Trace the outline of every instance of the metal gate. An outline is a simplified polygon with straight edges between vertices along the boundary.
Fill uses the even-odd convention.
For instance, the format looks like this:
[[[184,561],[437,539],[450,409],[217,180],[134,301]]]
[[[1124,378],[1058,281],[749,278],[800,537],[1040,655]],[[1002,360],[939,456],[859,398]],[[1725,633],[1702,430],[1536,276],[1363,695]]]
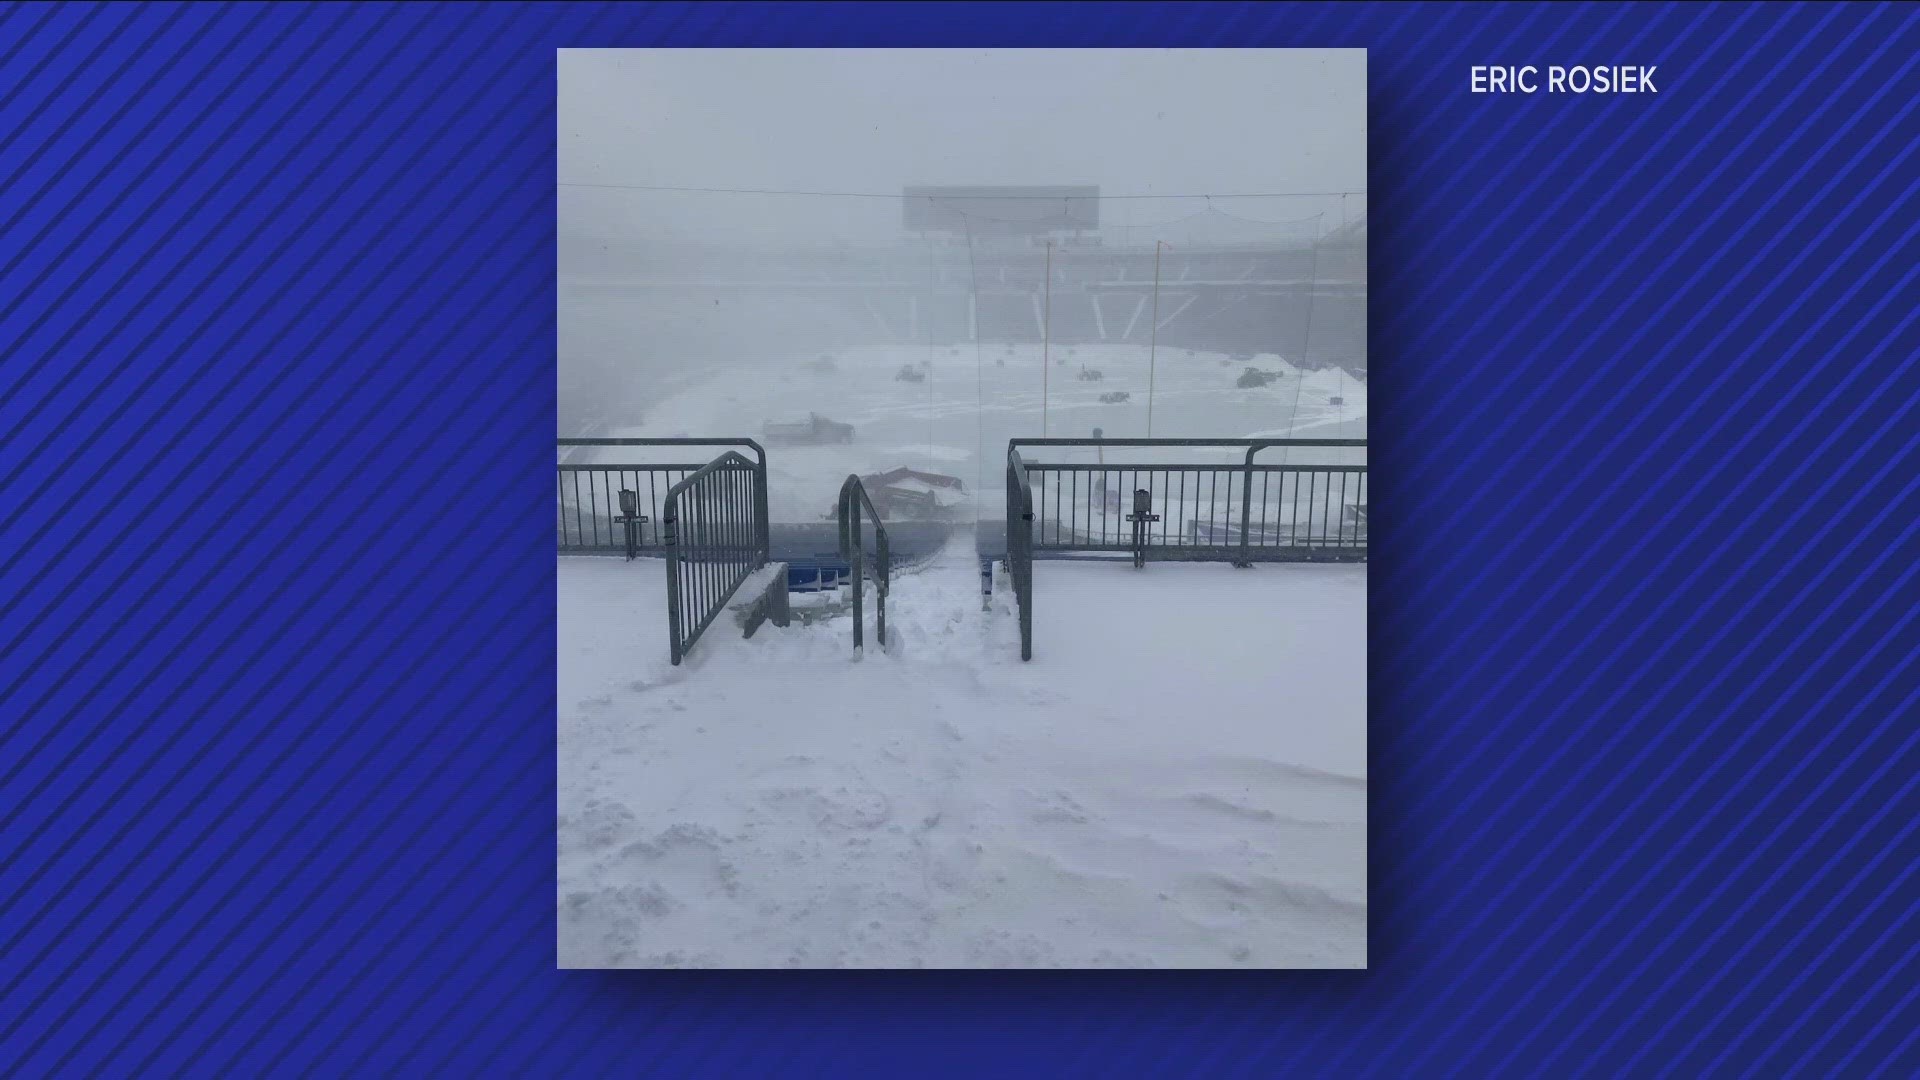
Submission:
[[[666,561],[670,657],[677,666],[694,643],[724,609],[741,583],[767,562],[766,468],[731,450],[672,485],[663,496],[660,535]]]

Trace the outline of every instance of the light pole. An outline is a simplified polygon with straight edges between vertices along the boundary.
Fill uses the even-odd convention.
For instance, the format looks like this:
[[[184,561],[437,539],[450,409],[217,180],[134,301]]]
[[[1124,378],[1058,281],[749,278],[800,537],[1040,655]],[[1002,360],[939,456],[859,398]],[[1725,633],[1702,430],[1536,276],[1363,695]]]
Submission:
[[[1047,436],[1048,400],[1048,386],[1050,362],[1050,330],[1051,238],[1046,241],[1046,254],[1044,296],[1043,335],[1043,437]]]
[[[1107,483],[1104,468],[1104,445],[1096,442],[1096,455],[1100,470],[1098,494],[1103,510],[1105,505],[1105,495]],[[1104,438],[1103,429],[1095,426],[1092,430],[1092,436],[1096,441]]]
[[[1302,356],[1303,365],[1310,364],[1311,328],[1315,295],[1317,291],[1317,258],[1319,235],[1323,215],[1316,215],[1315,235],[1310,248],[1312,262],[1310,267],[1308,298],[1306,317],[1306,329],[1303,341]]]
[[[1152,420],[1154,393],[1158,319],[1157,314],[1160,273],[1160,251],[1162,246],[1172,246],[1156,239],[1154,270],[1154,282],[1152,312],[1152,324],[1150,328],[1150,349],[1149,398],[1147,420],[1147,437],[1152,438]]]

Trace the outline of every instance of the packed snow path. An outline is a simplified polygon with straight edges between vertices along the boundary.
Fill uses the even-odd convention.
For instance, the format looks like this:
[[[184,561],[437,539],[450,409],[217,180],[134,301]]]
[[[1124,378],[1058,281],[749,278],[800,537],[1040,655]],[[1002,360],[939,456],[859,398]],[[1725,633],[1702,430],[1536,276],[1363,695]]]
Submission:
[[[1174,565],[1042,563],[1037,567],[1034,661],[1020,663],[1010,594],[997,585],[993,611],[982,611],[970,536],[928,567],[898,576],[889,605],[889,654],[873,648],[853,662],[848,619],[763,631],[748,642],[716,629],[678,670],[665,660],[660,563],[563,558],[559,574],[559,961],[562,966],[889,967],[1357,967],[1365,965],[1365,566]]]

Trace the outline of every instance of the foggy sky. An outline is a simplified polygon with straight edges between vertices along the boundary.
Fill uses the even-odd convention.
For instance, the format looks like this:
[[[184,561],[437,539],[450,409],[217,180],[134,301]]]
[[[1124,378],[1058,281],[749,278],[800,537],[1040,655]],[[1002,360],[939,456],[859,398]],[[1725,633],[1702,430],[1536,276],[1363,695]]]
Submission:
[[[1104,194],[1363,191],[1366,186],[1365,50],[561,50],[558,59],[558,171],[562,269],[585,243],[753,242],[892,239],[900,233],[897,200],[654,193],[566,186],[587,183],[888,193],[915,184],[1099,184]],[[1323,196],[1279,199],[1213,199],[1212,208],[1272,222],[1348,212],[1348,206]],[[1153,199],[1102,203],[1103,224],[1150,223],[1205,209],[1203,200]]]

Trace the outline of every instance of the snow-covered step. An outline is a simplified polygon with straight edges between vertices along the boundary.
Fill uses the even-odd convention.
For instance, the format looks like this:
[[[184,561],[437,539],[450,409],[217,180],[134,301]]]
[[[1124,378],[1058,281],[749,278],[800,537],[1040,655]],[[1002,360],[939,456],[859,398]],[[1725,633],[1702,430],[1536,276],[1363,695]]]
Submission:
[[[730,616],[746,638],[751,638],[760,625],[768,621],[781,628],[790,624],[787,584],[788,568],[785,562],[766,563],[755,571],[738,587],[727,605]]]

